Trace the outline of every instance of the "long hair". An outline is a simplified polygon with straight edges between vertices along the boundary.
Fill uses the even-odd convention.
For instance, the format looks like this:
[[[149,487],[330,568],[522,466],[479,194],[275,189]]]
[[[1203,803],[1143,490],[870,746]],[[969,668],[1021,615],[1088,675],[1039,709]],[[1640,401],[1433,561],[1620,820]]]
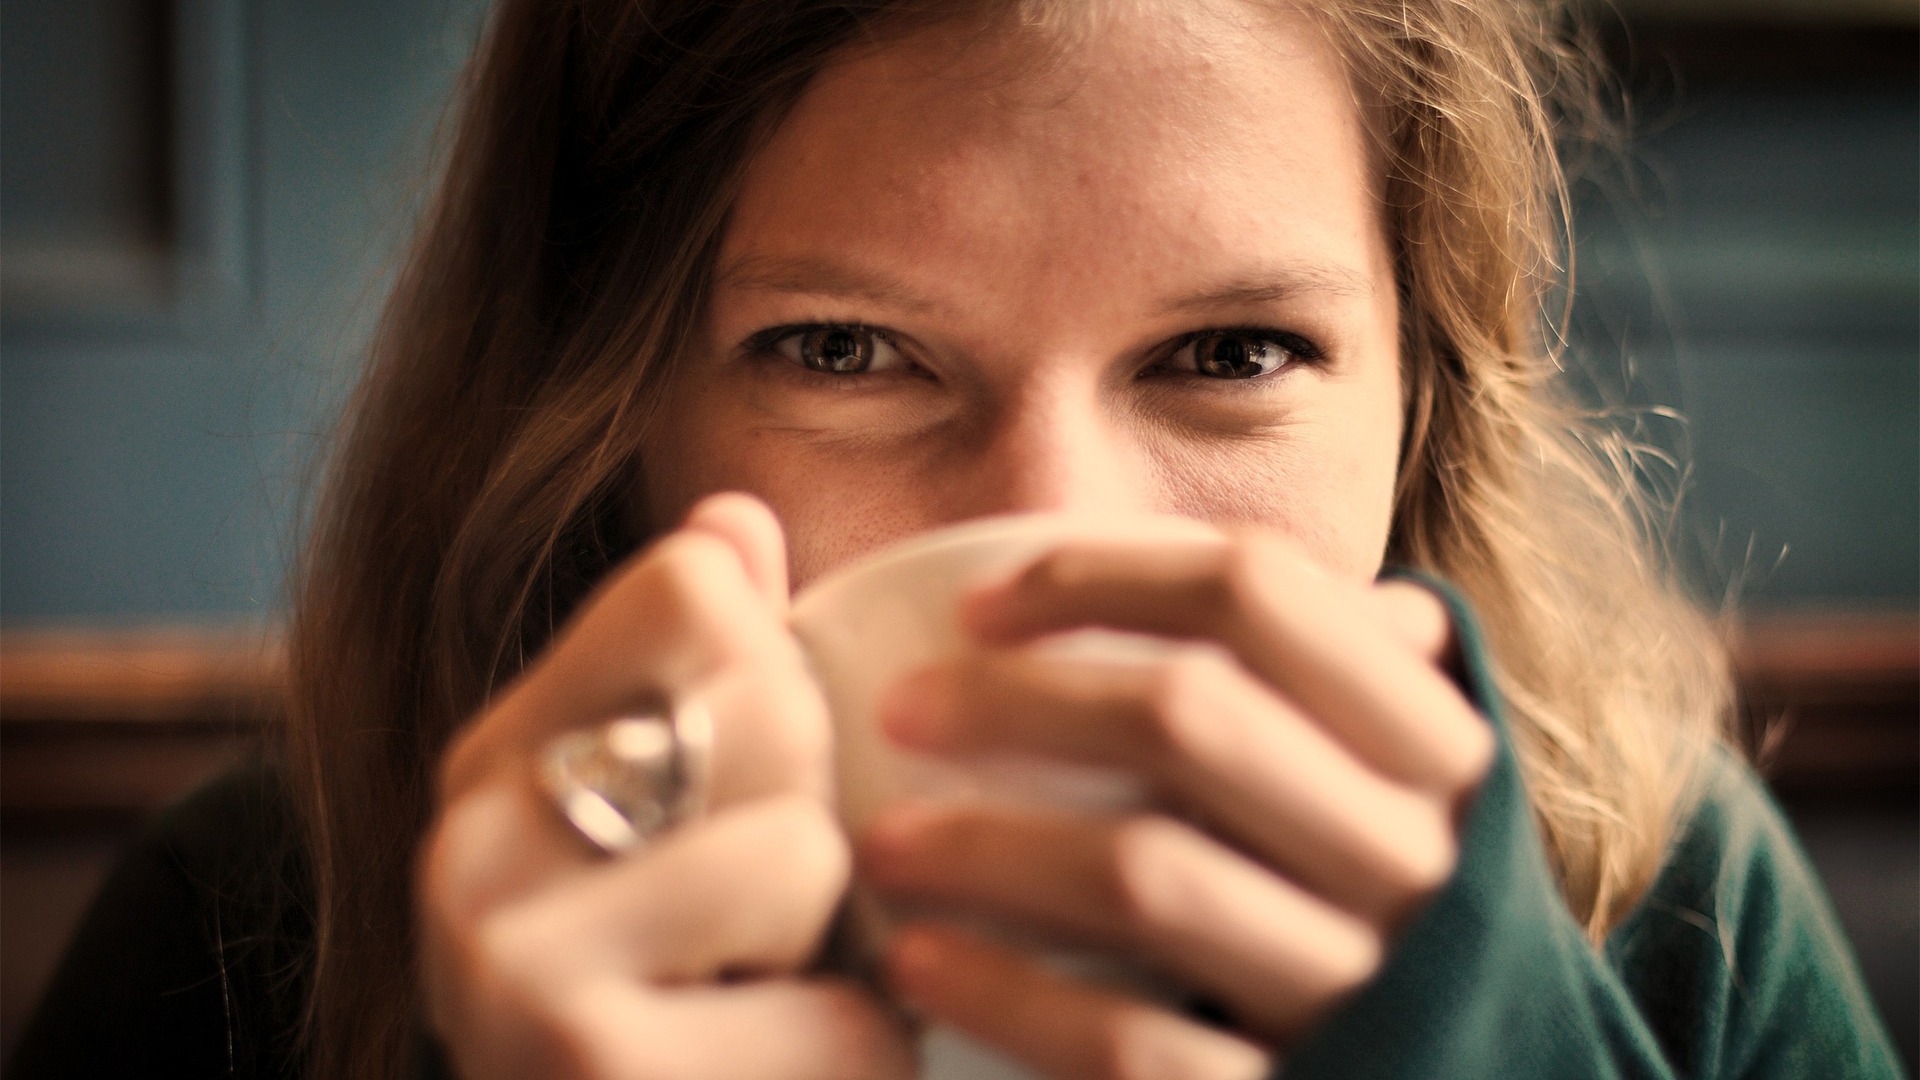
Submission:
[[[640,543],[625,505],[647,466],[638,447],[663,378],[693,336],[740,169],[815,73],[840,51],[926,18],[1017,13],[1032,33],[1047,33],[1046,2],[811,0],[775,4],[672,0],[501,0],[462,86],[455,137],[348,412],[294,594],[288,762],[305,827],[316,927],[305,1043],[315,1078],[401,1076],[418,1038],[410,890],[412,859],[431,814],[433,768],[451,735],[528,662],[591,585]],[[1402,299],[1407,414],[1391,556],[1452,578],[1484,612],[1531,794],[1569,906],[1597,939],[1630,907],[1657,869],[1695,757],[1715,737],[1728,681],[1712,635],[1665,575],[1625,443],[1560,400],[1542,305],[1561,279],[1566,191],[1555,157],[1556,99],[1580,84],[1558,23],[1526,0],[1361,0],[1323,5],[1326,22],[1371,110]]]
[[[1568,906],[1597,943],[1652,883],[1676,820],[1684,815],[1703,754],[1723,737],[1732,697],[1728,662],[1718,633],[1675,581],[1666,549],[1671,513],[1643,485],[1642,463],[1661,456],[1573,403],[1559,384],[1557,296],[1570,302],[1572,257],[1568,187],[1555,143],[1593,139],[1604,129],[1593,50],[1550,4],[1500,0],[1351,0],[1326,6],[1325,16],[1372,108],[1403,308],[1401,357],[1409,395],[1390,554],[1399,562],[1435,571],[1461,588],[1482,615],[1529,796]]]

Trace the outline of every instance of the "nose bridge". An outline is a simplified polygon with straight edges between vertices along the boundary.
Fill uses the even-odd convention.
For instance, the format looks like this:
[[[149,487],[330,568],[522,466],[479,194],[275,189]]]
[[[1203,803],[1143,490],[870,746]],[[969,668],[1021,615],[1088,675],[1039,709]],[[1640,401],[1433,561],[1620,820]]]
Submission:
[[[982,513],[1040,512],[1045,511],[1103,514],[1148,512],[1153,509],[1149,478],[1141,449],[1121,424],[1091,378],[1025,378],[997,412],[982,449],[980,496],[987,502]]]

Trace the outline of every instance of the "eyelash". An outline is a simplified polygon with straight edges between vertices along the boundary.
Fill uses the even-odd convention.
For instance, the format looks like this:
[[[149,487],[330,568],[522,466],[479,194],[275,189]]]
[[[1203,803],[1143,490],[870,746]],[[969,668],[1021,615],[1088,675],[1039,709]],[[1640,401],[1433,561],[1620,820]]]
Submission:
[[[1271,371],[1245,379],[1227,379],[1211,376],[1200,376],[1216,382],[1248,381],[1270,377],[1295,366],[1313,366],[1325,361],[1325,353],[1316,343],[1296,333],[1258,324],[1243,324],[1209,327],[1181,335],[1165,348],[1160,359],[1140,373],[1145,377],[1200,340],[1215,337],[1239,337],[1274,345],[1287,354],[1287,360]],[[1182,371],[1174,373],[1199,375],[1198,372]]]
[[[1298,365],[1315,365],[1324,361],[1325,353],[1317,344],[1299,334],[1263,325],[1246,324],[1209,327],[1182,334],[1161,348],[1159,358],[1142,370],[1137,377],[1144,378],[1156,375],[1190,375],[1213,382],[1251,381],[1267,378]],[[1164,368],[1171,360],[1196,343],[1209,337],[1241,337],[1274,345],[1287,354],[1287,359],[1271,371],[1242,379],[1207,376],[1195,371],[1168,371]],[[858,332],[871,335],[874,339],[904,353],[895,337],[885,330],[861,322],[824,321],[784,324],[755,332],[741,344],[741,353],[752,356],[778,355],[780,344],[796,336],[826,331]],[[845,380],[857,375],[876,374],[871,372],[831,374],[796,364],[784,356],[779,356],[780,361],[810,374],[824,375],[834,380]]]
[[[823,320],[823,321],[786,324],[768,328],[751,334],[740,346],[741,354],[751,356],[778,354],[777,346],[790,338],[823,331],[857,332],[867,334],[897,350],[899,346],[894,336],[886,330],[863,323]],[[812,370],[795,364],[803,370]],[[838,375],[839,379],[848,375]]]

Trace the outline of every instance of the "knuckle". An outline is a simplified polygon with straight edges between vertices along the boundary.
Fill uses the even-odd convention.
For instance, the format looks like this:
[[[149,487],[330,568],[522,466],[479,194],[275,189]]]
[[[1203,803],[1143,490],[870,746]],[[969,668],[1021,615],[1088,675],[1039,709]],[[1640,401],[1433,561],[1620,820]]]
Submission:
[[[1459,759],[1459,767],[1453,779],[1456,785],[1455,794],[1475,786],[1491,769],[1498,750],[1498,741],[1493,726],[1475,713],[1463,730]]]
[[[1128,819],[1113,830],[1108,855],[1115,908],[1122,925],[1139,937],[1148,939],[1173,919],[1182,906],[1182,876],[1179,863],[1186,839],[1179,825],[1160,817],[1143,815]]]
[[[664,614],[676,616],[690,624],[700,626],[729,624],[729,606],[744,583],[744,571],[736,557],[721,540],[699,533],[678,533],[662,541],[649,561],[654,572],[639,582],[649,594],[648,599],[662,606]]]
[[[1218,646],[1196,645],[1182,646],[1156,668],[1148,689],[1147,700],[1153,735],[1162,750],[1185,757],[1195,756],[1202,750],[1222,711],[1217,706],[1221,683],[1232,676],[1232,663]]]
[[[1068,591],[1086,584],[1090,577],[1087,561],[1078,553],[1070,549],[1054,549],[1034,560],[1021,575],[1022,584],[1037,591],[1044,592]]]
[[[1499,752],[1498,736],[1488,721],[1463,700],[1457,703],[1457,716],[1441,716],[1445,723],[1445,736],[1438,740],[1426,774],[1421,779],[1420,786],[1440,801],[1454,807],[1475,790],[1490,771]]]
[[[1452,831],[1436,813],[1424,812],[1407,828],[1398,831],[1401,839],[1388,862],[1389,885],[1397,897],[1411,900],[1425,897],[1439,890],[1449,879],[1457,863],[1458,843]]]
[[[493,983],[506,983],[522,987],[538,986],[545,982],[558,952],[550,924],[527,907],[513,906],[489,914],[477,920],[466,935],[457,935],[464,969]]]
[[[823,886],[834,891],[849,876],[852,858],[848,839],[828,810],[814,799],[803,797],[785,797],[772,800],[764,810],[762,842],[774,856],[789,882]]]
[[[1369,981],[1379,970],[1385,958],[1385,945],[1380,933],[1371,927],[1356,920],[1341,919],[1323,935],[1323,968],[1330,992],[1341,995],[1350,993]]]
[[[1220,576],[1221,602],[1242,610],[1256,603],[1258,598],[1267,590],[1277,570],[1278,554],[1272,544],[1259,537],[1240,537],[1229,544],[1224,552]]]
[[[1367,594],[1377,619],[1385,628],[1401,630],[1409,643],[1417,643],[1422,649],[1437,651],[1444,643],[1450,631],[1450,617],[1444,603],[1428,588],[1403,579],[1380,581],[1371,586]]]
[[[1307,612],[1333,610],[1350,604],[1352,589],[1330,577],[1294,540],[1280,534],[1260,532],[1237,537],[1225,553],[1221,576],[1225,593],[1220,602],[1239,620],[1243,628],[1266,627],[1270,631],[1282,631],[1290,637],[1314,634],[1317,627],[1303,621]]]
[[[1143,1009],[1130,1007],[1115,1009],[1104,1018],[1098,1028],[1097,1075],[1110,1080],[1163,1080],[1169,1075],[1166,1067],[1170,1048],[1166,1046],[1168,1024]]]

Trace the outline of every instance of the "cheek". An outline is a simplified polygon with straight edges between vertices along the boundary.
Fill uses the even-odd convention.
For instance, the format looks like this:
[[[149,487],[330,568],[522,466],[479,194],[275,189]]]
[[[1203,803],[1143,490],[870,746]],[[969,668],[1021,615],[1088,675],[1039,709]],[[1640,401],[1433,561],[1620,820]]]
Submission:
[[[1267,439],[1163,447],[1155,456],[1160,482],[1176,512],[1220,524],[1278,530],[1294,538],[1326,568],[1344,578],[1359,582],[1371,581],[1381,569],[1391,528],[1401,426],[1396,382],[1387,392],[1344,403],[1348,407],[1312,413]]]
[[[752,492],[767,501],[781,521],[787,535],[790,579],[796,591],[822,574],[893,542],[945,523],[923,503],[924,486],[910,483],[899,470],[865,468],[831,455],[797,455],[789,445],[769,445],[772,452],[745,463],[728,486]]]
[[[822,445],[779,427],[768,427],[738,393],[683,391],[669,396],[653,429],[645,440],[637,503],[645,518],[644,535],[671,528],[699,498],[721,491],[745,491],[767,502],[781,522],[787,538],[790,576],[794,588],[863,553],[938,524],[917,495],[928,489],[894,469],[876,468],[859,447]]]
[[[1381,570],[1391,519],[1393,473],[1390,460],[1383,469],[1373,455],[1358,456],[1321,452],[1308,442],[1278,451],[1254,448],[1214,455],[1197,468],[1182,468],[1182,463],[1168,463],[1165,479],[1180,513],[1224,525],[1278,530],[1297,540],[1325,569],[1358,583],[1372,580]],[[1223,472],[1236,477],[1236,483],[1222,486],[1217,479]]]

